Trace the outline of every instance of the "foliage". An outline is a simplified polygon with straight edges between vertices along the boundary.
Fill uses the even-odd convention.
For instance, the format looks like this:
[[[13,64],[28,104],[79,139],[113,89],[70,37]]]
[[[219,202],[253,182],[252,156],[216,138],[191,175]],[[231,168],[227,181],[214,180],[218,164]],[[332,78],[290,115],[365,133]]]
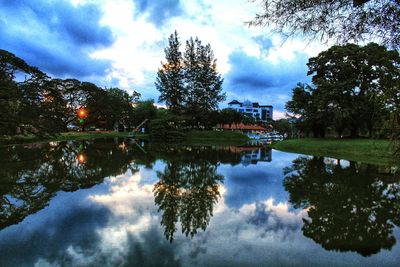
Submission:
[[[340,43],[346,43],[352,41],[361,41],[371,39],[377,40],[386,45],[395,49],[400,49],[400,32],[398,26],[400,22],[400,2],[397,0],[348,0],[326,1],[322,0],[304,1],[280,0],[261,0],[262,5],[262,9],[249,24],[251,26],[271,26],[275,28],[277,32],[282,33],[287,36],[293,36],[299,33],[304,34],[309,36],[310,40],[317,39],[324,41],[332,39]]]
[[[138,100],[139,94],[135,91],[131,96],[125,91],[118,88],[103,89],[91,83],[79,81],[75,79],[52,79],[35,67],[30,66],[23,60],[4,50],[0,50],[0,135],[32,134],[42,136],[68,131],[69,127],[76,125],[82,125],[82,129],[89,127],[112,129],[119,125],[130,128],[133,118],[133,110],[132,103]],[[82,123],[78,122],[77,111],[81,108],[86,108],[87,114]]]
[[[223,124],[232,124],[244,122],[246,119],[246,117],[241,113],[231,108],[225,108],[220,111],[218,115],[218,123]]]
[[[273,130],[283,135],[286,134],[288,138],[289,137],[296,137],[298,132],[296,128],[295,127],[295,120],[291,119],[293,118],[286,119],[288,118],[284,118],[277,120],[273,121],[272,126],[273,124]]]
[[[136,126],[140,125],[143,121],[147,119],[150,120],[154,119],[157,115],[157,108],[154,104],[154,100],[148,100],[144,101],[141,101],[136,103],[134,108],[133,111],[134,116],[133,117],[133,124]],[[142,126],[146,129],[146,133],[148,130],[148,124]]]
[[[186,43],[186,47],[183,60],[185,68],[184,69],[184,79],[187,90],[186,113],[191,116],[201,125],[208,128],[208,114],[218,108],[218,103],[225,100],[225,94],[221,93],[223,80],[216,70],[216,60],[214,57],[210,44],[204,46],[198,38],[195,39],[191,38]]]
[[[179,142],[183,141],[186,136],[184,127],[185,123],[184,118],[180,117],[173,114],[165,114],[164,116],[152,120],[149,124],[149,135],[150,139],[154,141],[171,142]]]
[[[350,44],[343,46],[334,46],[326,51],[322,52],[316,57],[310,58],[308,64],[309,70],[308,74],[312,76],[313,86],[299,84],[293,90],[293,98],[286,105],[287,110],[295,115],[299,120],[304,132],[311,130],[315,136],[323,137],[328,127],[336,131],[340,137],[344,131],[348,131],[353,138],[362,132],[367,132],[371,138],[375,131],[382,127],[383,121],[387,120],[391,113],[398,113],[400,105],[400,96],[398,92],[398,80],[400,76],[400,57],[398,52],[389,50],[382,46],[371,43],[365,46]]]
[[[225,94],[222,93],[222,86],[223,80],[216,70],[216,60],[210,45],[203,45],[198,38],[190,38],[186,43],[184,55],[179,51],[180,43],[176,32],[169,37],[169,45],[165,50],[167,63],[162,63],[162,67],[158,72],[157,78],[155,84],[161,95],[158,101],[165,101],[170,110],[176,115],[180,115],[184,114],[188,117],[187,121],[194,127],[199,127],[210,128],[209,121],[210,114],[218,109],[218,103],[225,99]]]
[[[155,84],[157,89],[160,93],[159,101],[165,101],[167,106],[175,113],[183,112],[182,111],[185,104],[186,93],[186,89],[183,83],[183,62],[182,53],[179,51],[181,43],[179,41],[177,32],[175,30],[174,34],[171,34],[168,40],[169,42],[169,46],[165,48],[166,63],[162,63],[162,67],[158,71],[156,80]]]
[[[60,115],[58,107],[60,99],[59,92],[50,88],[45,88],[48,82],[48,77],[42,72],[36,68],[28,65],[27,63],[13,54],[4,50],[0,50],[0,134],[9,135],[20,133],[34,133],[40,135],[52,134],[60,131],[60,125],[57,120]],[[23,81],[20,80],[24,77]]]

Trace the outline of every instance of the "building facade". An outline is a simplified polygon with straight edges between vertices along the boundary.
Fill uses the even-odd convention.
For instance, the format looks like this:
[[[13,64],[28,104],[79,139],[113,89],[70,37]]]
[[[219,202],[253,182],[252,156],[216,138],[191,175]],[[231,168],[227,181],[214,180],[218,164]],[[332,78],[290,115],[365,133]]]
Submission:
[[[261,105],[258,103],[253,103],[249,101],[245,101],[242,103],[236,100],[234,100],[229,103],[228,102],[228,107],[233,109],[241,113],[252,117],[259,121],[266,123],[270,123],[272,121],[273,117],[273,106],[269,105]]]

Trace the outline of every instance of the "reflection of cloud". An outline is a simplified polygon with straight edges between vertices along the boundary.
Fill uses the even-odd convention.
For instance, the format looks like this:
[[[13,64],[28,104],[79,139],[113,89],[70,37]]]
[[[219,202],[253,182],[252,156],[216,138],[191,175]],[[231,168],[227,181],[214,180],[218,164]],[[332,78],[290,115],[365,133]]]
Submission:
[[[153,184],[140,184],[141,180],[141,172],[138,172],[129,176],[123,175],[117,176],[110,179],[110,191],[106,194],[93,195],[89,197],[90,200],[108,207],[113,214],[117,216],[123,216],[127,217],[136,215],[139,211],[139,214],[145,205],[153,205],[154,201],[153,192],[152,194]]]
[[[272,195],[280,195],[278,187],[261,188],[260,199],[238,202],[236,207],[231,207],[227,198],[232,192],[231,176],[226,177],[224,184],[220,186],[221,198],[214,208],[214,214],[205,232],[200,232],[191,239],[177,233],[172,245],[165,239],[160,222],[160,216],[154,203],[153,189],[156,173],[142,168],[136,173],[117,176],[107,179],[104,186],[107,190],[88,189],[65,195],[57,210],[61,210],[64,205],[68,205],[70,212],[60,215],[46,214],[53,219],[44,221],[34,229],[27,230],[17,225],[13,231],[25,230],[17,241],[14,234],[5,234],[0,231],[0,251],[9,253],[13,261],[23,249],[29,256],[27,261],[18,265],[35,266],[139,266],[145,263],[149,266],[277,266],[292,266],[305,265],[309,266],[334,265],[349,262],[353,265],[395,265],[398,259],[395,255],[396,251],[392,254],[382,253],[366,260],[353,254],[342,254],[339,261],[337,253],[327,252],[308,238],[303,237],[301,230],[302,219],[307,213],[303,210],[293,210],[285,198],[277,199]],[[285,156],[275,152],[276,165],[285,165]],[[25,250],[28,240],[40,245],[29,250]],[[78,201],[70,195],[85,194],[84,199],[89,201],[83,202],[81,197]],[[3,261],[0,255],[0,266],[12,266],[11,261]],[[266,168],[271,165],[256,165],[260,168]],[[225,164],[224,168],[232,168]]]
[[[214,208],[214,215],[211,219],[210,224],[205,232],[199,232],[192,240],[182,235],[177,234],[174,242],[175,256],[186,265],[208,265],[212,262],[207,262],[206,258],[211,257],[213,264],[215,260],[213,253],[217,250],[226,250],[226,256],[229,250],[233,250],[242,258],[246,258],[246,251],[242,251],[242,245],[247,242],[249,246],[254,242],[270,246],[271,239],[275,242],[288,242],[284,240],[295,239],[302,222],[303,211],[290,211],[288,204],[284,202],[275,203],[272,197],[258,203],[254,202],[236,209],[232,209],[224,202],[227,190],[223,184],[220,188],[222,198]],[[152,183],[146,184],[142,179],[140,172],[133,175],[115,177],[110,180],[110,191],[106,194],[92,195],[90,199],[109,208],[114,215],[110,220],[108,226],[98,231],[102,241],[100,243],[103,251],[107,247],[111,247],[121,253],[133,253],[122,249],[134,245],[127,243],[129,239],[137,246],[142,246],[143,236],[150,231],[155,235],[164,240],[159,224],[158,214],[153,202]],[[222,260],[229,260],[222,256]]]

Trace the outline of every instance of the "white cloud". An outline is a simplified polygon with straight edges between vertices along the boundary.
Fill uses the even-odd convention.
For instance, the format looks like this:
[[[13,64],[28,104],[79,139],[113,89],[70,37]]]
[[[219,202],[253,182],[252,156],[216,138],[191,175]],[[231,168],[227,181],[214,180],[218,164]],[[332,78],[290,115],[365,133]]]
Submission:
[[[177,30],[183,44],[188,38],[197,36],[205,43],[210,43],[214,51],[220,74],[228,74],[232,67],[229,61],[229,57],[232,52],[241,50],[250,56],[258,57],[260,62],[267,61],[276,64],[284,62],[288,64],[295,59],[298,53],[314,56],[325,47],[316,43],[307,44],[299,39],[291,40],[283,43],[279,36],[271,34],[267,28],[253,27],[249,28],[245,23],[253,18],[257,11],[258,5],[245,0],[236,1],[226,0],[215,1],[211,0],[196,1],[188,0],[181,1],[182,15],[172,17],[164,22],[159,28],[151,22],[147,13],[137,15],[136,8],[133,0],[104,0],[95,2],[102,6],[103,14],[100,24],[110,27],[116,40],[111,47],[94,52],[92,56],[97,59],[106,59],[112,61],[112,67],[105,79],[107,85],[118,80],[118,86],[128,90],[134,89],[142,93],[144,99],[151,97],[157,99],[158,93],[154,87],[154,81],[157,70],[164,59],[164,49],[167,44],[168,37],[173,31]],[[258,36],[266,36],[272,40],[272,47],[267,51],[263,51],[262,47],[253,39]],[[72,0],[76,4],[92,0]],[[260,102],[270,101],[265,99]],[[253,92],[247,92],[252,96]],[[229,91],[229,87],[224,89]]]

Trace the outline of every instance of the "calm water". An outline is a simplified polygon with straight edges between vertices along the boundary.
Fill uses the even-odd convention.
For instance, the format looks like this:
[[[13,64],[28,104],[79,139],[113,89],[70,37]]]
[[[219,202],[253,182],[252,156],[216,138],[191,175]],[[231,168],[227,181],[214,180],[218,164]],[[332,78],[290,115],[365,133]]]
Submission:
[[[0,266],[400,266],[400,180],[395,168],[381,167],[345,161],[279,152],[255,145],[243,147],[161,146],[112,139],[103,140],[0,147]]]

